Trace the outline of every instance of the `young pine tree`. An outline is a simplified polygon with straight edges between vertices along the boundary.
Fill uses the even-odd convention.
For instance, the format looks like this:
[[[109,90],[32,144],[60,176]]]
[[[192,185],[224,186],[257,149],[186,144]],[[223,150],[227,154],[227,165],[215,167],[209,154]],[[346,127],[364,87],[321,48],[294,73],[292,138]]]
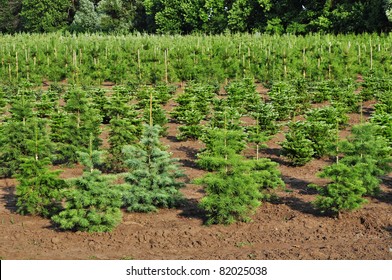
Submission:
[[[228,224],[238,221],[249,221],[251,216],[260,204],[260,199],[267,199],[270,197],[269,190],[275,188],[284,184],[280,177],[280,172],[276,169],[276,165],[268,159],[245,160],[239,153],[245,148],[245,135],[242,131],[221,129],[211,129],[208,135],[205,139],[206,147],[205,151],[199,154],[198,164],[204,168],[214,172],[195,180],[196,183],[205,186],[206,195],[202,200],[199,206],[207,212],[207,224],[221,223]]]
[[[379,193],[380,189],[381,176],[388,174],[392,169],[392,149],[389,144],[387,139],[380,135],[382,134],[381,128],[373,124],[366,123],[359,125],[353,126],[352,131],[352,136],[339,144],[339,151],[344,154],[340,162],[350,167],[358,169],[359,178],[366,189],[366,195],[376,195]]]
[[[60,200],[62,190],[66,187],[66,183],[58,177],[60,171],[50,171],[48,167],[51,161],[47,158],[37,160],[37,158],[29,157],[27,158],[23,158],[20,168],[20,172],[16,177],[19,182],[16,188],[17,206],[17,210],[20,214],[27,215],[25,214],[38,215],[46,217],[50,217],[58,212],[61,208]]]
[[[65,206],[64,210],[52,217],[52,221],[62,229],[95,232],[106,232],[111,231],[121,222],[122,216],[120,208],[122,204],[122,190],[118,187],[113,185],[112,182],[117,177],[104,176],[95,168],[102,163],[101,156],[101,152],[92,150],[92,144],[90,141],[90,148],[88,153],[82,152],[78,153],[81,163],[86,166],[86,170],[82,177],[70,181],[70,188],[65,194]]]
[[[202,168],[209,171],[215,171],[220,169],[226,166],[233,157],[243,151],[246,146],[246,140],[245,142],[246,135],[243,131],[239,130],[231,130],[216,128],[214,129],[209,129],[206,134],[203,138],[203,142],[205,143],[206,147],[202,152],[198,154],[197,164]]]
[[[112,172],[123,172],[126,168],[124,161],[124,155],[122,152],[123,146],[136,143],[140,137],[142,129],[141,122],[138,116],[138,112],[135,107],[129,104],[129,97],[125,96],[117,91],[111,98],[106,106],[106,110],[107,110],[111,119],[110,121],[109,142],[110,146],[108,150],[109,154],[107,158],[107,168]]]
[[[86,92],[76,88],[69,91],[66,96],[66,104],[64,107],[64,113],[60,112],[55,114],[57,116],[53,119],[56,121],[52,127],[52,132],[57,138],[52,138],[56,146],[56,162],[69,164],[76,163],[78,160],[76,152],[80,150],[87,152],[91,133],[93,136],[93,148],[96,149],[100,146],[101,142],[99,137],[100,131],[100,126],[102,119],[98,110],[91,107],[91,100],[89,100]]]
[[[285,140],[281,144],[283,151],[283,155],[287,157],[294,165],[304,165],[312,159],[315,152],[313,148],[313,142],[307,138],[307,134],[303,127],[303,123],[299,122],[294,123],[289,123],[289,131],[285,135]]]
[[[159,133],[162,128],[158,125],[144,125],[144,130],[139,146],[127,146],[123,149],[126,159],[126,163],[130,170],[126,175],[125,180],[130,186],[129,191],[124,194],[124,203],[128,211],[143,212],[148,212],[155,211],[159,208],[174,207],[180,202],[182,196],[179,190],[184,184],[178,180],[182,175],[175,163],[176,160],[172,159],[170,153],[164,150],[159,141]]]
[[[194,84],[190,84],[185,89],[184,93],[180,94],[176,100],[178,104],[171,113],[172,116],[181,124],[182,124],[179,128],[180,133],[177,135],[177,139],[181,140],[192,139],[199,139],[203,134],[203,126],[201,125],[201,121],[206,118],[209,112],[212,99],[215,95],[213,87],[208,85]]]
[[[27,91],[19,91],[11,102],[10,116],[6,118],[0,129],[0,176],[11,177],[19,172],[19,167],[22,162],[22,158],[27,157],[35,157],[39,159],[52,156],[52,144],[49,138],[47,121],[44,119],[38,119],[35,115],[33,108],[35,103],[31,92]],[[42,143],[38,149],[34,146],[36,142]]]
[[[242,162],[240,156],[233,156],[230,160],[231,164],[227,164],[226,168],[214,173],[209,173],[205,176],[195,180],[195,183],[205,186],[206,196],[200,201],[200,207],[206,211],[207,215],[207,224],[230,224],[236,221],[242,221],[247,222],[251,220],[250,217],[261,204],[262,195],[259,190],[259,185],[254,179],[252,175],[253,170],[246,163]]]
[[[329,178],[332,182],[323,187],[313,186],[319,191],[319,195],[314,202],[314,205],[323,212],[332,212],[336,214],[346,211],[350,211],[361,207],[366,201],[363,196],[366,192],[366,186],[364,186],[360,176],[359,168],[348,166],[342,163],[338,163],[327,167],[318,175],[322,178]]]

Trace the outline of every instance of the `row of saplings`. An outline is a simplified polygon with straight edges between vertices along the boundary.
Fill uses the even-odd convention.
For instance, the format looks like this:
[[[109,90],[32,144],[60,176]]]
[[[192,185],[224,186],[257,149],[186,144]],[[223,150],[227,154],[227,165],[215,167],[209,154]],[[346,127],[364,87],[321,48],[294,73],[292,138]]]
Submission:
[[[59,171],[50,171],[48,167],[50,161],[46,159],[25,158],[20,168],[20,173],[16,176],[20,182],[16,189],[18,213],[40,215],[49,218],[62,229],[96,232],[110,231],[121,222],[122,217],[121,206],[130,211],[149,212],[162,207],[173,207],[179,204],[182,199],[179,189],[184,184],[177,180],[182,175],[171,156],[162,146],[159,141],[160,126],[145,125],[143,136],[138,145],[124,147],[125,161],[130,171],[123,175],[125,183],[115,183],[119,181],[118,176],[102,174],[98,169],[102,159],[102,152],[92,149],[92,136],[90,143],[90,148],[88,152],[78,152],[80,162],[85,166],[85,171],[81,177],[67,180],[59,179]]]
[[[129,171],[123,175],[125,183],[118,183],[118,175],[104,175],[95,167],[100,164],[101,152],[93,150],[91,143],[89,152],[78,152],[80,162],[86,167],[83,176],[65,181],[58,177],[59,171],[49,171],[47,159],[24,158],[18,176],[19,184],[16,189],[18,212],[49,217],[60,229],[96,232],[110,231],[121,222],[122,216],[121,208],[125,207],[129,211],[146,212],[155,211],[159,208],[175,207],[181,204],[183,198],[179,190],[184,185],[179,179],[182,175],[175,162],[159,141],[160,126],[145,125],[143,135],[138,145],[124,147],[123,151]],[[206,212],[208,224],[222,223],[227,224],[237,221],[249,221],[262,200],[271,198],[271,189],[284,185],[277,168],[277,164],[265,158],[245,159],[240,153],[246,146],[244,133],[238,130],[229,130],[225,128],[214,128],[208,130],[204,139],[206,147],[199,155],[198,165],[211,172],[195,181],[206,187],[206,195],[201,201],[200,205]],[[314,203],[320,210],[335,213],[356,209],[366,202],[364,196],[377,195],[380,189],[380,177],[391,171],[391,149],[389,144],[379,133],[377,126],[370,124],[361,124],[352,128],[352,137],[339,143],[335,163],[325,168],[319,176],[331,179],[325,187],[316,187],[320,193]]]

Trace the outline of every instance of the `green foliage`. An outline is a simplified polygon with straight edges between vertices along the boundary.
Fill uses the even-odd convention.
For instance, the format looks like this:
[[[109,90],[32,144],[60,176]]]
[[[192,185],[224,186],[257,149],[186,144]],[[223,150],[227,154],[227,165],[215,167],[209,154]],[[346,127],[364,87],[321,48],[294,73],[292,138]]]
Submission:
[[[371,121],[371,123],[375,124],[380,127],[380,130],[379,130],[385,138],[389,140],[390,145],[392,145],[392,114],[385,113],[381,112],[382,113],[377,113],[373,114],[370,121]]]
[[[102,121],[99,110],[92,107],[86,91],[76,88],[72,88],[65,96],[66,103],[64,107],[64,112],[55,113],[54,122],[52,128],[55,138],[52,137],[53,142],[55,142],[56,148],[55,163],[65,163],[69,164],[78,162],[76,151],[87,151],[89,144],[91,134],[93,137],[93,149],[97,149],[101,143],[100,134],[100,125]]]
[[[229,83],[225,89],[228,95],[227,100],[228,106],[234,107],[238,109],[242,114],[244,114],[250,111],[259,104],[261,100],[259,95],[256,91],[256,87],[253,80],[249,78],[242,79],[244,80]]]
[[[314,202],[314,205],[323,212],[331,211],[335,213],[339,213],[343,211],[350,211],[361,207],[366,201],[362,196],[366,193],[366,188],[363,184],[363,182],[360,178],[360,173],[358,172],[358,168],[349,166],[342,163],[338,163],[327,167],[320,173],[320,177],[325,178],[329,178],[332,182],[323,187],[315,187],[319,190],[319,195]]]
[[[267,103],[261,102],[254,107],[252,112],[250,114],[256,121],[257,130],[263,133],[268,136],[276,134],[279,130],[279,125],[277,122],[279,115],[275,110],[273,105],[271,103]]]
[[[370,100],[379,96],[385,95],[383,94],[389,91],[389,95],[392,88],[392,82],[388,79],[378,77],[374,77],[370,76],[364,78],[365,80],[362,84],[362,88],[360,93],[362,98],[362,100]]]
[[[314,97],[312,97],[313,102],[317,103],[321,103],[330,100],[332,96],[334,89],[338,86],[335,81],[329,80],[322,80],[324,81],[319,81],[311,83],[309,86],[309,90],[310,94]]]
[[[241,126],[242,122],[240,119],[243,115],[239,112],[240,108],[230,106],[227,99],[223,99],[215,98],[213,101],[214,110],[209,125],[212,128],[218,128],[230,130],[241,130],[242,128]]]
[[[278,168],[278,164],[274,162],[267,158],[259,158],[261,159],[251,160],[246,163],[250,165],[251,172],[252,170],[251,175],[258,186],[258,188],[262,195],[262,199],[267,200],[271,198],[271,191],[276,189],[280,187],[284,187],[285,184],[281,177],[281,173]]]
[[[285,185],[280,177],[280,173],[277,168],[277,164],[272,162],[268,159],[246,160],[239,154],[246,146],[245,138],[246,134],[240,130],[229,130],[225,128],[210,128],[203,140],[206,146],[205,150],[198,154],[198,158],[197,162],[199,166],[210,171],[215,171],[195,180],[196,183],[205,186],[206,196],[200,201],[200,207],[206,211],[208,219],[206,224],[228,224],[238,221],[250,221],[250,215],[252,215],[260,204],[259,200],[270,198],[270,190]]]
[[[35,117],[32,109],[33,101],[27,102],[22,95],[20,101],[15,99],[12,103],[10,110],[11,114],[0,127],[0,145],[1,149],[0,154],[0,172],[1,176],[10,177],[18,173],[20,164],[22,163],[22,158],[27,157],[33,157],[39,159],[52,156],[53,146],[49,138],[48,122],[44,119],[39,119]]]
[[[387,17],[390,22],[392,22],[392,1],[390,0],[386,0],[385,3],[384,9]]]
[[[130,144],[135,143],[138,139],[140,135],[141,130],[141,126],[139,124],[135,124],[132,120],[125,118],[113,118],[110,122],[109,142],[110,146],[109,150],[108,150],[110,154],[108,158],[108,168],[113,172],[120,172],[125,170],[124,160],[124,156],[122,152],[123,147]]]
[[[381,91],[377,93],[377,104],[374,105],[376,113],[381,113],[386,112],[384,113],[392,114],[392,101],[391,97],[392,93],[392,88],[388,89],[390,90],[385,91]]]
[[[250,217],[260,205],[259,201],[262,197],[257,184],[251,174],[253,172],[243,166],[239,165],[232,169],[228,172],[222,171],[215,173],[210,173],[194,182],[205,186],[206,196],[201,200],[200,207],[206,211],[208,219],[206,224],[230,224],[236,221],[250,221]]]
[[[278,82],[274,83],[270,91],[269,90],[270,101],[274,109],[279,115],[278,120],[286,120],[292,118],[297,115],[302,113],[309,108],[310,104],[311,96],[308,92],[305,85],[303,80],[295,80],[291,83],[287,82]]]
[[[283,154],[295,165],[303,165],[312,160],[315,153],[312,141],[307,138],[306,132],[300,129],[293,128],[289,132],[285,134],[285,141],[281,143],[283,150]],[[291,125],[295,127],[297,125]]]
[[[310,122],[324,122],[329,125],[334,126],[339,125],[340,129],[348,124],[348,117],[345,110],[343,108],[339,107],[326,106],[324,107],[318,108],[310,110],[306,112],[306,120]]]
[[[159,132],[161,128],[157,125],[152,126],[144,125],[144,131],[139,146],[127,146],[123,149],[126,159],[126,163],[130,170],[125,177],[125,181],[130,185],[129,189],[124,195],[123,199],[128,211],[145,212],[155,211],[159,208],[174,207],[178,204],[182,196],[179,190],[184,184],[178,180],[182,175],[170,154],[162,148],[159,139]]]
[[[250,215],[252,215],[260,204],[260,200],[271,198],[271,190],[284,185],[277,168],[277,164],[268,159],[250,160],[246,160],[241,156],[237,154],[235,149],[228,144],[232,139],[229,135],[235,136],[236,131],[227,131],[226,135],[222,135],[221,131],[212,133],[216,138],[210,140],[208,144],[209,153],[203,152],[197,164],[207,166],[209,170],[216,170],[216,172],[208,174],[201,178],[196,179],[195,183],[200,184],[205,186],[206,196],[201,200],[200,207],[206,211],[208,219],[206,224],[228,224],[238,221],[250,221]]]
[[[6,0],[1,0],[0,3],[0,32],[7,33],[14,33],[19,29],[20,25],[20,18],[19,14],[22,7],[22,1],[20,0],[12,0],[14,1]]]
[[[137,107],[137,108],[143,110],[143,119],[145,123],[150,124],[151,120],[153,125],[157,125],[161,127],[160,135],[167,135],[167,126],[165,126],[168,122],[168,118],[167,118],[165,110],[160,106],[168,101],[166,94],[159,94],[155,88],[145,88],[144,90],[138,93],[138,97],[139,101]]]
[[[82,177],[75,179],[70,182],[70,188],[64,195],[66,201],[64,210],[52,217],[52,221],[62,229],[67,230],[72,230],[94,232],[104,232],[111,231],[121,222],[122,216],[120,208],[122,204],[122,191],[118,188],[114,186],[110,186],[110,182],[112,178],[104,176],[97,170],[84,173]]]
[[[293,164],[298,165],[303,165],[310,161],[314,157],[321,157],[327,154],[336,139],[333,126],[328,124],[323,121],[298,121],[289,123],[289,130],[285,135],[286,139],[281,143],[283,150],[283,154],[292,161]]]
[[[46,91],[41,91],[37,96],[37,101],[35,105],[36,109],[36,113],[37,117],[50,119],[51,114],[56,111],[60,111],[59,104],[60,94],[57,92],[50,90]]]
[[[192,84],[187,86],[184,93],[180,94],[176,100],[179,105],[175,107],[171,114],[179,123],[184,124],[178,128],[180,132],[177,136],[177,139],[181,140],[192,139],[199,139],[203,134],[203,128],[200,123],[204,119],[206,119],[208,113],[209,113],[211,101],[214,96],[214,92],[215,88],[211,86],[207,85],[196,84]]]
[[[335,126],[329,124],[323,121],[316,121],[312,122],[307,122],[305,127],[306,131],[307,137],[312,143],[312,147],[315,153],[314,154],[315,157],[319,158],[325,155],[327,155],[330,150],[331,146],[333,146],[334,141],[336,141],[336,131]]]
[[[187,1],[173,0],[169,1],[161,0],[137,0],[129,1],[123,0],[67,1],[61,2],[57,0],[45,1],[19,0],[1,1],[0,17],[1,23],[6,23],[2,31],[11,32],[20,31],[53,31],[63,28],[68,22],[72,30],[80,32],[90,32],[100,30],[104,32],[125,34],[133,31],[166,34],[186,34],[203,32],[207,34],[221,34],[225,32],[262,32],[276,35],[284,33],[297,34],[330,32],[339,34],[389,31],[391,19],[391,5],[389,0],[359,1],[344,0],[339,2],[320,0],[308,2],[301,1],[241,0],[199,0]],[[24,26],[19,26],[19,13],[25,17]],[[44,18],[42,24],[37,23],[40,17]],[[49,11],[45,15],[45,7]]]
[[[352,136],[346,140],[339,143],[339,151],[343,153],[344,157],[339,161],[344,164],[345,164],[349,167],[357,168],[359,176],[367,195],[377,195],[380,190],[380,176],[387,174],[392,170],[392,149],[389,145],[388,140],[381,136],[381,132],[380,127],[369,123],[365,124],[353,126],[352,131]]]
[[[359,111],[359,103],[361,99],[360,95],[359,95],[354,92],[355,88],[355,84],[350,83],[345,87],[339,87],[335,89],[332,93],[331,101],[331,105],[336,108],[341,108],[346,109],[348,113],[355,113]]]
[[[197,164],[202,168],[211,171],[218,170],[230,164],[227,160],[231,158],[236,154],[240,153],[246,146],[246,140],[245,142],[246,135],[243,131],[222,129],[217,128],[213,128],[206,131],[205,135],[202,139],[206,146],[206,148],[202,152],[198,154]]]
[[[64,28],[67,24],[68,12],[71,8],[72,1],[56,0],[45,1],[39,0],[22,0],[22,9],[20,15],[22,18],[24,30],[30,32],[49,32],[57,30]]]
[[[214,36],[193,35],[180,37],[139,35],[127,35],[77,34],[29,34],[1,37],[0,42],[2,48],[0,52],[3,62],[0,73],[3,82],[15,83],[22,79],[28,79],[36,85],[41,84],[43,80],[56,81],[66,80],[82,85],[101,84],[106,80],[121,84],[149,83],[154,84],[167,79],[171,82],[192,81],[226,83],[233,80],[244,84],[242,77],[254,77],[255,81],[274,84],[285,79],[289,91],[299,92],[286,101],[294,100],[298,97],[303,100],[322,98],[321,88],[328,84],[329,90],[325,94],[331,97],[336,88],[345,86],[340,81],[346,77],[353,79],[360,73],[367,79],[365,75],[371,75],[378,79],[387,79],[391,69],[391,57],[388,52],[389,36],[373,34],[350,35],[344,36],[309,34],[305,36],[283,35],[282,36],[261,34],[252,31],[251,34],[229,34]],[[224,5],[215,9],[221,11],[219,15],[205,11],[208,23],[206,27],[227,12]],[[295,101],[297,114],[305,109],[300,106],[308,103]],[[71,22],[73,13],[71,8],[69,21]],[[304,86],[312,91],[303,91]],[[370,60],[370,50],[372,50],[372,60]],[[261,15],[255,18],[265,17]]]
[[[66,187],[64,180],[58,178],[60,171],[50,171],[48,167],[50,160],[46,158],[41,160],[37,160],[34,158],[30,157],[28,158],[23,158],[20,167],[20,173],[16,176],[19,183],[16,187],[17,207],[18,212],[24,215],[28,214],[39,215],[46,217],[50,217],[58,212],[61,208],[60,202],[62,190]]]
[[[78,32],[93,32],[98,30],[100,26],[100,18],[95,8],[94,3],[88,0],[80,0],[79,2],[79,6],[75,14],[74,19],[71,25],[70,26],[71,30],[74,30]]]
[[[110,109],[113,108],[110,104],[109,99],[105,90],[100,88],[96,88],[89,91],[86,96],[88,98],[91,100],[92,106],[93,108],[98,110],[99,113],[102,117],[102,123],[104,124],[108,124],[110,120],[111,117],[110,112],[111,114]]]

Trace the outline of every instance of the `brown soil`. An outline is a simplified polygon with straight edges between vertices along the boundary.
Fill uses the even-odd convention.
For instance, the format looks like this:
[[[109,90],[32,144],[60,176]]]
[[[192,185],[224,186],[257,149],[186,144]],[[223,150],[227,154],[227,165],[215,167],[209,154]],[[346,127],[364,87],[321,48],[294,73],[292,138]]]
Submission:
[[[286,189],[277,192],[278,199],[272,203],[264,203],[253,217],[253,223],[238,223],[228,226],[217,225],[211,226],[202,225],[206,216],[197,206],[198,201],[204,196],[202,187],[192,184],[191,180],[206,173],[196,167],[194,161],[196,154],[203,144],[198,141],[180,142],[176,140],[178,124],[169,121],[168,136],[162,139],[180,163],[187,176],[186,185],[183,192],[187,200],[179,209],[164,209],[152,214],[124,213],[123,222],[111,233],[62,232],[56,229],[49,220],[38,217],[22,216],[15,213],[15,179],[0,179],[0,259],[247,259],[392,259],[392,176],[385,177],[382,186],[382,194],[377,198],[368,198],[369,202],[361,209],[355,212],[342,214],[339,218],[321,215],[310,205],[316,195],[314,190],[307,187],[309,183],[324,183],[316,175],[324,166],[330,163],[328,158],[313,161],[303,167],[293,167],[280,156],[280,142],[285,138],[281,132],[268,142],[268,148],[263,150],[261,155],[279,163]],[[62,174],[63,179],[82,175],[82,166],[77,166],[72,169],[66,169]],[[358,123],[360,118],[359,114],[351,114],[350,124]],[[170,112],[176,104],[171,100],[164,108]],[[372,105],[371,101],[363,106],[367,111],[371,111]],[[254,150],[250,148],[246,151],[246,156],[254,156]],[[349,128],[341,133],[342,138],[349,134]],[[259,85],[259,92],[265,93]]]

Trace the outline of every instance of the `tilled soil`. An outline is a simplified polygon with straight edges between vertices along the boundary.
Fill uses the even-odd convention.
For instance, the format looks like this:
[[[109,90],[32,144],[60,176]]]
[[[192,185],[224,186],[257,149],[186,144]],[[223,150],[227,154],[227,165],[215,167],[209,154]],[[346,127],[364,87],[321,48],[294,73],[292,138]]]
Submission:
[[[227,226],[220,225],[204,226],[205,215],[196,205],[204,195],[202,187],[192,184],[192,180],[206,173],[198,168],[194,162],[198,150],[204,146],[198,141],[177,141],[175,136],[178,132],[178,124],[170,121],[167,136],[161,139],[178,160],[186,175],[186,187],[182,190],[187,200],[179,209],[163,209],[156,213],[144,214],[124,212],[123,221],[112,233],[63,232],[56,229],[49,220],[38,217],[22,216],[15,213],[15,179],[0,179],[0,259],[7,259],[246,259],[387,259],[392,260],[392,177],[388,176],[384,178],[381,195],[377,198],[368,198],[369,202],[361,209],[351,213],[344,213],[339,218],[323,215],[314,209],[311,203],[315,198],[316,192],[306,186],[310,183],[325,183],[316,174],[331,161],[327,158],[315,160],[302,167],[293,167],[280,156],[280,142],[285,138],[281,132],[268,142],[268,148],[263,150],[261,155],[279,163],[286,189],[277,191],[277,198],[272,202],[264,203],[253,217],[253,223],[237,223]],[[62,177],[71,178],[82,174],[82,166],[63,171]],[[358,123],[360,118],[359,114],[351,114],[350,124]],[[171,100],[164,108],[169,112],[176,104]],[[254,155],[254,151],[250,147],[245,153],[246,157]],[[363,107],[371,110],[372,105],[370,101]],[[349,133],[348,129],[340,134],[344,137]]]

